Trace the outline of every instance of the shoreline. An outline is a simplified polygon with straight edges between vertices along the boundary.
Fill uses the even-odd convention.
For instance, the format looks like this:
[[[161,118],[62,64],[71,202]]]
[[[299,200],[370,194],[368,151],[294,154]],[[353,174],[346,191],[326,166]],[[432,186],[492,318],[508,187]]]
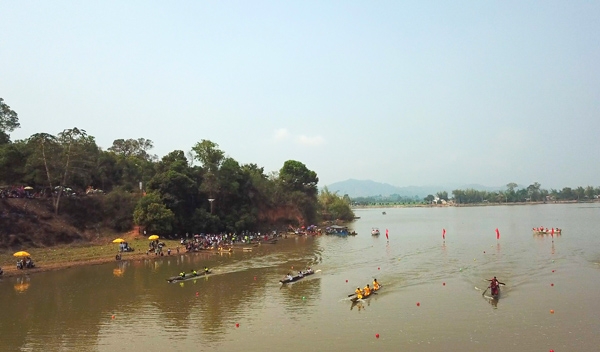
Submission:
[[[117,252],[117,245],[106,239],[101,242],[78,244],[64,245],[27,250],[31,255],[36,267],[27,269],[16,269],[16,259],[12,255],[13,251],[3,250],[0,254],[0,267],[4,272],[0,279],[60,270],[76,267],[91,265],[99,265],[113,262],[150,260],[172,256],[183,255],[214,255],[221,252],[216,249],[211,249],[189,252],[181,245],[179,240],[160,239],[165,245],[162,256],[151,253],[147,254],[145,249],[138,249],[139,245],[148,241],[138,236],[134,236],[128,241],[136,250],[132,252]],[[237,243],[232,246],[232,250],[240,251],[249,246],[256,246],[256,244],[247,244]],[[116,254],[121,254],[120,261],[115,258]],[[167,254],[167,249],[171,249],[171,255]]]
[[[540,205],[565,204],[589,204],[600,203],[600,199],[594,199],[592,200],[577,200],[555,201],[518,202],[489,202],[479,203],[451,204],[388,204],[362,205],[352,206],[351,209],[373,209],[396,208],[434,208],[457,207],[477,207],[500,206],[517,206]]]
[[[3,274],[0,278],[5,277],[11,277],[41,273],[49,271],[56,271],[75,267],[97,265],[118,261],[138,261],[150,258],[161,257],[154,255],[148,255],[144,252],[139,252],[132,255],[125,256],[125,254],[132,254],[130,253],[122,253],[122,260],[116,260],[115,257],[109,258],[100,258],[65,262],[45,263],[38,267],[36,263],[36,268],[22,269],[17,269],[16,264],[9,267],[6,266],[2,266]],[[174,253],[181,255],[182,253]],[[183,253],[187,254],[187,252]]]
[[[133,252],[118,252],[118,245],[107,239],[96,241],[89,243],[78,243],[40,248],[24,249],[30,253],[36,267],[27,269],[17,269],[16,264],[17,258],[13,257],[12,253],[17,251],[3,250],[0,254],[0,267],[4,272],[0,278],[35,274],[44,272],[61,270],[76,267],[90,265],[98,265],[118,261],[138,261],[167,256],[167,249],[171,248],[171,256],[184,254],[195,253],[185,251],[177,240],[161,239],[161,242],[165,242],[165,247],[164,256],[156,255],[152,253],[147,254],[145,247],[141,246],[147,240],[135,236],[127,241],[137,249]],[[121,260],[115,259],[116,254],[121,254]],[[180,252],[176,252],[179,246]]]

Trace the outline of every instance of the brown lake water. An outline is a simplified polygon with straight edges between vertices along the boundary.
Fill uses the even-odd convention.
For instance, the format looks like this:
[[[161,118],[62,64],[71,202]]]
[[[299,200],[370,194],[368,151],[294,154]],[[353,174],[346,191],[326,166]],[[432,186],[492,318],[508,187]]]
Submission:
[[[390,351],[597,351],[600,344],[600,232],[600,204],[547,205],[456,208],[405,208],[357,210],[356,215],[362,217],[350,226],[360,234],[355,237],[322,236],[313,238],[290,236],[274,245],[262,245],[249,252],[186,254],[134,262],[121,262],[0,279],[0,351],[362,351],[373,349]],[[374,277],[384,286],[379,293],[354,306],[347,297],[357,287],[372,283]],[[181,283],[168,284],[165,278],[206,265],[214,269],[215,275]],[[293,284],[281,286],[278,281],[292,268],[299,270],[309,265],[319,272]],[[499,301],[492,300],[482,295],[492,275],[505,283]],[[563,228],[561,236],[534,236],[531,229],[539,226]],[[382,233],[378,238],[370,235],[372,227],[378,227]],[[447,230],[445,243],[442,239],[443,227]],[[500,230],[500,240],[496,239],[495,228]],[[389,232],[389,244],[384,235],[387,228]]]

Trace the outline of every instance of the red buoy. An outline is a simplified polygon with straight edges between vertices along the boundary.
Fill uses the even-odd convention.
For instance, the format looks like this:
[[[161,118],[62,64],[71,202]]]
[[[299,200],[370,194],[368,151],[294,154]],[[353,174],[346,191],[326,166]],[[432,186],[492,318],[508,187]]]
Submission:
[[[380,267],[378,267],[378,270],[380,270]]]
[[[552,284],[551,282],[551,286],[554,286],[553,282]]]
[[[552,314],[554,314],[554,310],[551,309],[550,312]]]
[[[256,276],[255,275],[254,280],[256,280]]]
[[[376,338],[379,338],[379,334],[377,332],[375,335]]]
[[[239,328],[239,323],[237,323],[235,324],[236,328]]]
[[[112,319],[115,319],[115,315],[112,315]]]
[[[416,305],[419,306],[420,306],[420,302],[417,302]]]
[[[556,270],[552,270],[553,274],[555,271]]]
[[[346,281],[345,279],[346,283],[348,282],[347,278]]]
[[[443,286],[447,285],[445,284],[447,283],[443,282]]]

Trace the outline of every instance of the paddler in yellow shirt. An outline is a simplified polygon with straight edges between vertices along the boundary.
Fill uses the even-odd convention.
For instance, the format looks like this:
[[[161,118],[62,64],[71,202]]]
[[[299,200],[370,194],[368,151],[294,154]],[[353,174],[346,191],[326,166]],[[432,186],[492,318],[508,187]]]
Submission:
[[[357,298],[358,299],[362,299],[363,297],[363,293],[360,288],[361,287],[357,287],[357,289],[355,291]]]
[[[371,290],[368,283],[364,289],[363,288],[364,293],[364,297],[368,297],[371,293]]]
[[[379,290],[380,286],[377,280],[378,279],[374,279],[373,284],[373,291],[375,291]]]

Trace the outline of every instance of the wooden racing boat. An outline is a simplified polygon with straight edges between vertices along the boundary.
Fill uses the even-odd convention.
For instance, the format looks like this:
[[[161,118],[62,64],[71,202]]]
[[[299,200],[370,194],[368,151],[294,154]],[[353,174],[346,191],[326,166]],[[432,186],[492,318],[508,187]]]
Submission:
[[[205,277],[213,273],[210,269],[207,273],[201,270],[195,275],[191,273],[187,273],[186,272],[184,276],[177,275],[179,276],[174,276],[166,279],[169,283],[174,282],[181,281],[185,281],[191,279],[203,277]]]
[[[368,296],[364,296],[363,294],[362,300],[365,300],[373,296],[374,295],[378,294],[379,290],[380,291],[382,287],[380,284],[380,288],[377,291],[371,290],[371,292]],[[355,293],[354,295],[350,300],[354,303],[358,301],[359,300]],[[352,296],[351,294],[350,296]]]
[[[312,270],[311,271],[303,272],[302,271],[302,275],[298,274],[298,275],[293,276],[290,278],[283,279],[279,281],[281,284],[285,284],[294,282],[299,280],[307,276],[313,275],[316,272]]]

